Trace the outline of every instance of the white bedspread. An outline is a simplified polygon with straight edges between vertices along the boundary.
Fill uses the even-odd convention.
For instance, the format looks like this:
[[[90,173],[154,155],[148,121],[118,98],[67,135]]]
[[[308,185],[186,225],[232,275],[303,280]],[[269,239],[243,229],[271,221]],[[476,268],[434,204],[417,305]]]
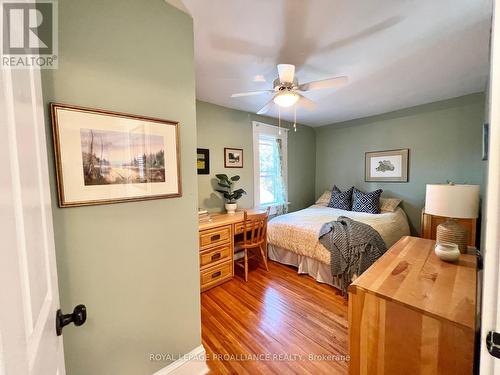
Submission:
[[[330,252],[319,242],[318,238],[319,232],[323,224],[335,220],[340,216],[346,216],[358,221],[368,224],[378,231],[385,242],[388,248],[390,247],[402,237],[410,234],[409,226],[406,215],[402,209],[398,207],[395,212],[386,212],[379,214],[372,214],[355,212],[336,209],[317,205],[314,205],[305,209],[276,217],[269,221],[267,231],[268,243],[288,250],[298,254],[310,257],[326,264],[330,264]]]

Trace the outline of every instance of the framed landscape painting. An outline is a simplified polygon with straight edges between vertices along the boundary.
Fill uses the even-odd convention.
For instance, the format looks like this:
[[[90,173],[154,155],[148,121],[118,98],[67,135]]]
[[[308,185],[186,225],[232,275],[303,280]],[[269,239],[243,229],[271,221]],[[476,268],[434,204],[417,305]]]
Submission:
[[[224,167],[227,168],[243,168],[243,149],[229,148],[224,148]]]
[[[182,195],[180,171],[178,132],[178,123],[166,120],[94,109],[51,103],[50,107],[51,113],[58,190],[59,206],[64,207],[112,203],[164,198],[177,197]]]
[[[365,182],[408,182],[408,169],[409,149],[400,149],[398,150],[393,150],[374,152],[365,152]]]

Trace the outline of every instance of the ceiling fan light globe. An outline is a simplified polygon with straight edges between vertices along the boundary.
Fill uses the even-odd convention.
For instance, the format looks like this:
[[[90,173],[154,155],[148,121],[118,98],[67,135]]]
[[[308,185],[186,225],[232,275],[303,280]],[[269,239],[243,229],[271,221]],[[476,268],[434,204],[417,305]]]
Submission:
[[[292,106],[298,101],[299,97],[296,93],[290,92],[284,92],[275,96],[273,100],[275,104],[276,104],[281,107],[290,107]]]

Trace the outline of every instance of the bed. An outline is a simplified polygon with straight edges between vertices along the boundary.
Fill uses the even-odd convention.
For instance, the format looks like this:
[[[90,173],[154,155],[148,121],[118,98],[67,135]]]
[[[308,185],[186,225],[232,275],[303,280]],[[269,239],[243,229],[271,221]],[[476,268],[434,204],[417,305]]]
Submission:
[[[389,248],[402,237],[410,234],[409,225],[405,212],[399,207],[393,212],[384,212],[380,214],[373,214],[349,211],[331,208],[320,205],[314,205],[305,209],[273,218],[269,221],[267,230],[268,246],[268,255],[270,259],[280,263],[295,266],[300,274],[308,274],[313,277],[319,282],[326,283],[338,288],[340,283],[332,276],[330,269],[330,252],[318,241],[318,234],[323,224],[335,220],[340,216],[346,216],[369,225],[378,231]]]

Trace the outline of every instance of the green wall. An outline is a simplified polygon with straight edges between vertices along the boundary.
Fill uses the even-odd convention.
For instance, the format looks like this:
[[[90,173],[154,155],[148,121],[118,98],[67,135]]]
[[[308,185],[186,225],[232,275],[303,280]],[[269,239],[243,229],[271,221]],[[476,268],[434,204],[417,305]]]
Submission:
[[[208,148],[210,152],[210,175],[198,175],[198,197],[199,207],[214,212],[223,210],[224,204],[220,194],[214,192],[215,174],[224,173],[231,175],[237,174],[241,176],[238,187],[244,188],[248,195],[243,197],[238,203],[241,208],[249,208],[254,206],[253,169],[253,144],[252,121],[260,121],[272,125],[278,125],[278,119],[260,116],[246,112],[227,108],[197,100],[197,144],[199,148]],[[288,137],[288,192],[290,204],[289,209],[292,211],[304,208],[314,203],[315,165],[315,134],[313,129],[307,126],[297,125],[297,132],[290,131]],[[244,150],[244,168],[224,168],[224,147],[240,148]],[[289,123],[283,122],[284,126],[290,127]]]
[[[150,374],[169,363],[149,361],[149,353],[186,353],[201,344],[197,228],[197,180],[194,168],[196,141],[195,89],[192,21],[190,17],[161,0],[143,2],[132,0],[65,0],[59,2],[59,70],[43,71],[43,87],[46,104],[53,101],[180,121],[180,136],[183,196],[179,198],[75,208],[58,209],[55,184],[52,143],[49,138],[53,210],[61,303],[64,312],[69,312],[80,302],[88,307],[88,321],[83,327],[65,327],[64,340],[67,373],[72,375],[105,374]]]
[[[420,216],[425,197],[425,184],[430,183],[443,183],[450,180],[460,183],[481,184],[483,180],[483,163],[481,159],[481,143],[482,125],[484,118],[484,95],[479,93],[366,118],[354,120],[322,127],[316,129],[316,196],[335,184],[343,188],[347,188],[353,185],[363,190],[371,191],[381,187],[384,191],[383,196],[392,196],[402,198],[404,202],[403,206],[408,215],[413,233],[420,233]],[[364,152],[396,149],[409,147],[409,183],[364,183]]]

